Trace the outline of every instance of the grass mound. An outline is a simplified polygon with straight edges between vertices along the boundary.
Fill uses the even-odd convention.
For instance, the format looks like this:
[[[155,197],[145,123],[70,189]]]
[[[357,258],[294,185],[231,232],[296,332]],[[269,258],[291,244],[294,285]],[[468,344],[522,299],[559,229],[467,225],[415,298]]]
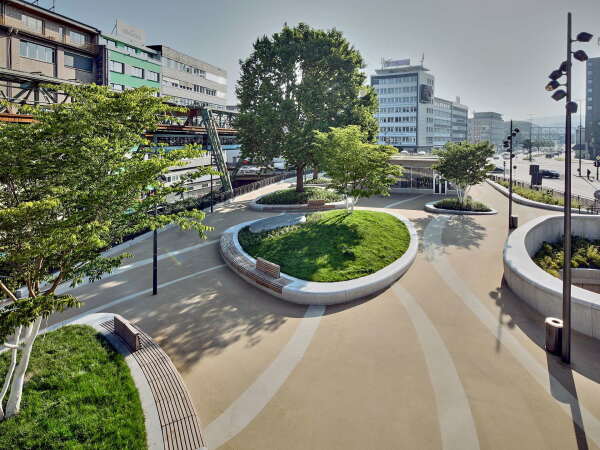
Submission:
[[[340,210],[313,214],[307,217],[307,223],[259,233],[251,233],[247,227],[240,231],[238,238],[245,251],[254,257],[261,257],[280,265],[283,273],[309,281],[328,282],[343,281],[362,277],[375,272],[390,264],[405,253],[410,243],[410,235],[404,223],[387,213],[359,210],[352,213]]]
[[[513,192],[527,199],[551,205],[564,206],[564,198],[554,197],[551,191],[543,190],[538,190],[517,186],[513,184]],[[501,180],[497,181],[497,183],[508,189],[509,187],[509,182]],[[576,200],[572,199],[572,208],[578,208],[582,205]]]
[[[124,358],[118,353],[91,327],[74,325],[65,327],[37,338],[33,350],[23,395],[22,407],[19,415],[0,423],[0,449],[45,448],[146,449],[146,436],[144,418],[138,393]],[[0,356],[0,374],[5,375],[10,355],[5,353]]]
[[[319,187],[308,187],[301,193],[296,192],[294,188],[276,191],[265,196],[258,200],[257,203],[262,204],[278,205],[279,204],[305,204],[310,200],[324,200],[327,202],[336,202],[342,200],[342,195],[330,190],[318,188]]]
[[[581,237],[572,237],[572,249],[571,268],[581,268],[600,269],[600,240],[591,241]],[[535,255],[533,259],[538,266],[555,277],[560,277],[560,272],[563,268],[564,249],[562,240],[554,243],[545,242]]]
[[[447,198],[438,201],[434,203],[435,208],[443,209],[460,211],[483,212],[489,212],[492,210],[481,202],[475,201],[469,198],[464,201],[464,203],[461,203],[458,198]]]

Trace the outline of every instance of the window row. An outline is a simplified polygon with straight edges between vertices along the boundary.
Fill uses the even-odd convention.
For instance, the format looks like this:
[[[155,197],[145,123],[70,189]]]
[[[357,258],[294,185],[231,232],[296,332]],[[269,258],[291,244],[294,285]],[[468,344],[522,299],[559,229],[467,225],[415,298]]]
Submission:
[[[390,88],[381,88],[375,89],[377,94],[381,95],[390,94],[396,94],[413,92],[417,92],[417,86],[415,85],[413,86],[398,87]]]
[[[381,103],[412,103],[417,101],[417,97],[415,96],[411,96],[409,97],[400,97],[380,98],[379,101]]]
[[[416,117],[417,116],[414,115],[410,116],[406,116],[386,117],[380,118],[379,121],[380,123],[384,123],[405,122],[416,122]]]
[[[418,107],[414,106],[405,106],[403,107],[391,107],[379,108],[379,113],[392,113],[411,112],[416,112]]]
[[[163,77],[162,82],[163,86],[172,87],[189,91],[208,95],[213,96],[217,96],[217,90],[191,83],[184,82],[179,80],[167,77]]]
[[[56,30],[62,39],[68,34],[70,43],[81,45],[86,44],[89,40],[89,35],[72,30],[65,30],[65,27],[61,26],[57,26]],[[21,22],[24,27],[32,31],[40,34],[44,34],[44,20],[22,13],[21,14]],[[52,24],[54,28],[57,25]]]
[[[418,79],[417,75],[412,75],[410,76],[401,76],[382,78],[372,78],[372,84],[375,85],[395,84],[406,83],[416,83]]]
[[[159,73],[138,67],[128,65],[118,61],[109,60],[109,70],[113,72],[130,75],[139,78],[145,79],[150,81],[159,82]]]
[[[415,143],[417,139],[413,136],[380,136],[380,141],[389,144],[413,143]]]
[[[403,127],[382,127],[381,126],[380,131],[385,133],[389,132],[402,133],[412,133],[416,132],[416,126],[405,126]]]
[[[166,67],[181,71],[183,72],[192,73],[201,77],[206,77],[206,73],[204,70],[191,66],[185,64],[167,57],[162,56],[162,60],[163,64]]]

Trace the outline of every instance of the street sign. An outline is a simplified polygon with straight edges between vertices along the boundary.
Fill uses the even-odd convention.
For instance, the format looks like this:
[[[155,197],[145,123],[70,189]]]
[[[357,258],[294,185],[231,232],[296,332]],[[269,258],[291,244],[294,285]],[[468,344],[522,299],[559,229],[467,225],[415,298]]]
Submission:
[[[594,193],[594,196],[596,200],[600,200],[600,190],[596,190]]]

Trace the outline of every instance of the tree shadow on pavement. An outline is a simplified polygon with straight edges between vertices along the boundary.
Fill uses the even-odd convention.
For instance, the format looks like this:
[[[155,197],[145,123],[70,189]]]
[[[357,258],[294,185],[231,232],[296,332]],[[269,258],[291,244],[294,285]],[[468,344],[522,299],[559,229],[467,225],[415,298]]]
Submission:
[[[435,250],[446,254],[446,248],[453,247],[465,249],[479,248],[481,242],[487,235],[485,227],[476,221],[473,217],[456,215],[457,216],[451,216],[442,231],[442,246],[428,240],[427,245],[435,246]],[[415,227],[419,236],[419,252],[423,252],[425,248],[424,244],[425,240],[425,231],[428,225],[439,216],[430,214],[424,217],[411,220]]]

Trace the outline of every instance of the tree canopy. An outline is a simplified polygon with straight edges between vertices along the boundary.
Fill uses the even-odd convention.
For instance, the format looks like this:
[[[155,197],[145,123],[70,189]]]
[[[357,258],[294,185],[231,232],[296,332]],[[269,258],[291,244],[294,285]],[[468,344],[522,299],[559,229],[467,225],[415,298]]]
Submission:
[[[493,146],[487,141],[472,144],[467,142],[449,142],[441,149],[436,152],[440,160],[434,165],[434,169],[444,177],[455,185],[460,202],[463,203],[470,187],[479,183],[485,180],[488,172],[493,166],[488,164],[487,159],[493,156],[495,152]]]
[[[303,188],[302,174],[305,169],[318,163],[314,141],[314,130],[326,131],[331,127],[358,125],[365,134],[367,140],[374,141],[379,126],[373,115],[377,106],[377,98],[372,88],[363,85],[367,76],[360,69],[364,67],[362,56],[344,37],[338,29],[318,30],[301,23],[295,27],[284,26],[282,31],[270,37],[264,36],[257,40],[249,57],[241,62],[241,75],[236,91],[240,104],[240,112],[237,119],[238,137],[242,147],[243,156],[261,164],[267,164],[277,157],[284,157],[290,166],[295,166],[297,171],[297,189],[300,193]]]
[[[332,127],[328,132],[315,132],[315,146],[319,149],[318,153],[320,157],[319,165],[324,169],[331,180],[330,186],[339,192],[353,198],[352,209],[354,204],[359,198],[375,195],[389,195],[389,186],[394,184],[402,173],[400,166],[391,164],[390,158],[397,150],[393,147],[368,143],[364,132],[356,124],[341,128]]]
[[[155,204],[164,202],[168,194],[181,190],[182,186],[167,187],[160,179],[169,167],[182,164],[182,159],[202,155],[201,149],[193,147],[172,151],[159,148],[152,149],[153,157],[148,157],[147,141],[142,134],[156,128],[160,115],[168,113],[168,108],[152,89],[144,88],[115,93],[108,88],[94,85],[80,86],[66,85],[59,88],[71,96],[72,102],[44,107],[25,107],[24,112],[32,113],[34,121],[30,124],[13,123],[0,126],[0,286],[0,295],[13,301],[0,309],[0,344],[16,332],[17,343],[20,336],[30,351],[42,318],[58,310],[79,305],[78,300],[68,294],[56,295],[56,289],[62,282],[70,282],[74,286],[85,278],[95,280],[120,265],[125,255],[103,257],[101,251],[130,233],[157,228],[169,223],[176,223],[183,228],[196,230],[203,238],[207,227],[202,224],[204,216],[201,211],[188,211],[168,216],[147,214]],[[20,395],[20,372],[26,370],[19,365],[12,387],[6,414],[18,412],[18,400],[12,395]],[[14,291],[21,286],[27,287],[27,298],[17,299]],[[3,390],[0,399],[0,420],[2,415]],[[207,170],[202,170],[186,177],[196,177]],[[27,365],[26,351],[21,359]],[[146,195],[150,187],[155,195]]]

